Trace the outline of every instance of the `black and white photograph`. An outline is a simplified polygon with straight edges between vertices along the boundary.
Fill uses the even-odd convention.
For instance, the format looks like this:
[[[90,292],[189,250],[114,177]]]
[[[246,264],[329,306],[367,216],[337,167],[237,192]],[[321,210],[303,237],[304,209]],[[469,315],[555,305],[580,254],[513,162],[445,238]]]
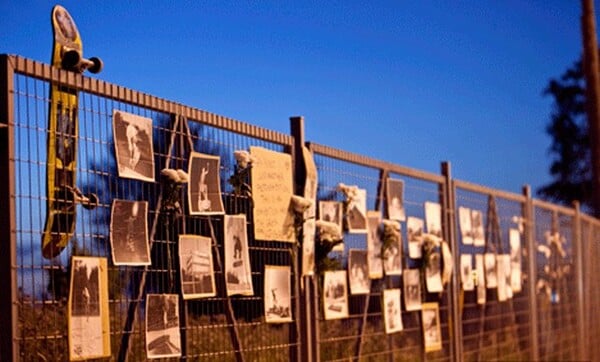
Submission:
[[[443,292],[443,287],[441,271],[442,266],[441,263],[441,248],[436,246],[433,249],[429,255],[427,262],[425,270],[425,278],[427,290],[432,293],[435,292]]]
[[[472,210],[471,215],[472,215],[471,224],[473,243],[474,246],[482,247],[485,246],[485,241],[484,224],[483,215],[481,211],[477,210]]]
[[[384,289],[383,292],[383,309],[385,329],[386,334],[390,334],[398,332],[403,330],[402,316],[401,309],[401,289]]]
[[[110,235],[112,258],[114,265],[151,265],[149,253],[147,220],[148,204],[146,201],[114,200],[112,205]]]
[[[352,295],[363,294],[368,294],[370,291],[370,285],[371,283],[368,275],[367,256],[367,251],[360,249],[350,249],[348,256],[348,267],[350,292]]]
[[[82,360],[92,358],[97,358],[110,355],[110,329],[108,317],[107,263],[105,258],[72,256],[71,280],[68,307],[69,353],[71,360]]]
[[[367,211],[367,224],[368,228],[367,239],[368,264],[369,278],[372,279],[379,279],[383,277],[383,265],[381,252],[382,248],[382,242],[380,233],[381,215],[379,211]]]
[[[496,254],[492,253],[485,253],[484,256],[485,275],[486,281],[486,287],[489,289],[493,288],[497,288],[498,284],[497,279],[496,256]]]
[[[474,285],[472,265],[472,254],[460,254],[460,265],[461,279],[463,290],[467,291],[471,291],[474,289]]]
[[[497,263],[498,296],[498,300],[502,302],[512,298],[513,292],[511,286],[511,275],[510,266],[511,268],[510,254],[498,254],[496,259]]]
[[[346,215],[347,224],[349,233],[367,233],[367,208],[366,199],[367,195],[365,189],[358,188],[353,198],[350,199],[347,206]]]
[[[244,213],[237,215],[225,215],[224,219],[225,229],[225,267],[227,295],[254,295],[251,274],[251,269],[247,239],[246,222],[246,217]]]
[[[388,219],[399,221],[406,221],[406,216],[405,212],[403,194],[404,196],[404,182],[401,180],[391,178],[387,178],[387,194],[387,201]]]
[[[339,319],[348,317],[348,304],[346,271],[341,271],[325,271],[324,276],[323,288],[324,314],[325,320]]]
[[[521,279],[521,236],[519,230],[511,228],[509,231],[510,253],[511,269],[511,283],[510,281],[511,288],[514,293],[518,293],[522,290]]]
[[[481,305],[486,303],[486,282],[485,273],[484,258],[483,254],[476,254],[475,257],[476,272],[477,278],[477,303]]]
[[[439,316],[439,307],[438,303],[423,303],[422,308],[423,338],[426,352],[442,350],[442,339]]]
[[[119,177],[134,179],[151,182],[155,181],[153,144],[152,139],[152,119],[120,111],[113,110],[113,129],[114,141]]]
[[[403,255],[402,250],[403,246],[402,241],[401,225],[399,222],[390,220],[384,220],[384,224],[386,228],[389,223],[394,223],[396,227],[398,232],[395,238],[383,252],[383,264],[385,275],[402,275],[402,259]]]
[[[147,294],[146,303],[146,346],[147,358],[152,359],[170,357],[181,357],[181,343],[179,323],[179,304],[178,295],[174,294]]]
[[[319,201],[319,220],[330,222],[337,224],[342,231],[343,225],[343,205],[341,202],[331,201]],[[335,251],[344,252],[344,242],[336,244],[332,250]]]
[[[190,177],[188,188],[188,200],[189,210],[191,215],[205,215],[224,214],[224,209],[222,201],[220,186],[220,157],[196,152],[191,152],[189,160],[188,172]]]
[[[267,323],[281,323],[292,322],[291,301],[291,285],[290,281],[291,273],[289,266],[283,266],[265,265],[264,284],[264,298],[265,318]]]
[[[459,215],[459,227],[460,227],[462,243],[465,245],[472,245],[473,241],[472,220],[471,209],[464,207],[459,207],[458,211]]]
[[[406,310],[410,311],[421,310],[421,292],[420,269],[405,269],[403,273],[404,298]]]
[[[423,233],[424,223],[423,219],[414,217],[407,217],[407,231],[408,245],[409,257],[412,259],[418,259],[422,257],[422,251]]]
[[[438,238],[442,238],[441,208],[441,206],[439,203],[429,202],[424,202],[425,215],[425,219],[427,227],[427,233],[433,235]]]
[[[214,274],[211,242],[211,238],[197,235],[185,234],[179,235],[179,249],[181,284],[182,293],[184,300],[216,296],[216,292]]]

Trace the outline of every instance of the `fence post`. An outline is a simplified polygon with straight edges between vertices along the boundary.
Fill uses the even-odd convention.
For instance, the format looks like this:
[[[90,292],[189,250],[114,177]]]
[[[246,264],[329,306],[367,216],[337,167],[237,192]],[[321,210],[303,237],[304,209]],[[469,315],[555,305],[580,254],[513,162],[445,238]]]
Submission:
[[[589,359],[588,358],[585,347],[585,342],[587,339],[587,332],[585,315],[584,310],[584,286],[583,279],[584,275],[583,270],[583,252],[584,254],[582,235],[582,228],[581,223],[582,221],[579,202],[575,201],[573,205],[575,212],[573,222],[573,237],[575,245],[576,254],[575,261],[575,269],[577,285],[577,309],[578,331],[578,359],[583,360]]]
[[[529,289],[529,302],[531,353],[529,358],[533,361],[539,360],[538,318],[536,284],[537,277],[536,268],[536,259],[537,249],[535,243],[535,220],[530,185],[523,186],[523,193],[526,198],[525,204],[523,207],[523,215],[525,219],[525,225],[524,229],[527,248],[528,266],[527,272],[528,276],[527,282]]]
[[[451,320],[451,336],[452,342],[450,345],[453,351],[455,361],[463,361],[462,339],[462,321],[459,302],[460,287],[459,272],[460,259],[458,242],[456,236],[456,220],[455,213],[456,205],[454,184],[451,175],[451,166],[450,162],[446,161],[441,164],[442,175],[445,177],[445,183],[442,188],[442,193],[441,197],[443,208],[443,222],[446,226],[445,231],[445,238],[450,245],[453,258],[453,271],[450,284],[451,310],[450,316]]]
[[[7,55],[0,55],[0,169],[5,171],[0,172],[0,205],[2,205],[2,212],[0,212],[0,241],[3,246],[3,251],[0,255],[0,274],[8,279],[8,285],[0,297],[0,346],[0,360],[13,361],[19,360],[19,345],[17,340],[18,332],[18,307],[16,259],[16,210],[15,197],[14,136],[14,71],[10,63],[11,58]]]
[[[310,332],[317,327],[312,327],[311,310],[312,301],[311,296],[311,290],[313,286],[313,282],[311,276],[302,276],[301,258],[302,246],[300,244],[296,258],[296,265],[298,265],[295,283],[296,287],[301,282],[304,288],[296,288],[298,298],[298,302],[295,309],[300,328],[300,346],[298,360],[313,362],[313,342],[312,338],[316,336]],[[304,190],[306,179],[306,172],[302,149],[305,143],[304,126],[304,118],[300,116],[290,117],[290,130],[291,134],[294,138],[293,154],[294,174],[294,191],[296,195],[304,196]]]

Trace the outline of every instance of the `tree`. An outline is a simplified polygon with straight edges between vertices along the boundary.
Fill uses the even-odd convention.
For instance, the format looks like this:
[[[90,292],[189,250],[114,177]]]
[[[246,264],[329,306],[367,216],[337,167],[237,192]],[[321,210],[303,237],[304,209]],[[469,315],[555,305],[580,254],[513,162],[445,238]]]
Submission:
[[[581,59],[568,68],[558,79],[551,79],[542,94],[553,97],[553,107],[550,121],[546,129],[547,134],[553,139],[549,150],[552,160],[549,171],[553,179],[550,183],[537,190],[537,194],[542,198],[570,206],[574,200],[578,200],[586,211],[592,210],[592,176],[590,142],[586,111],[586,89]]]

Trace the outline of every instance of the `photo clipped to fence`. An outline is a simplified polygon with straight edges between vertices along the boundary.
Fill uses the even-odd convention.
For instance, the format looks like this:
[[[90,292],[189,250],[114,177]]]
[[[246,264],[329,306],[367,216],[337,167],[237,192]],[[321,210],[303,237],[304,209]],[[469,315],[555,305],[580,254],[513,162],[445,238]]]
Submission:
[[[148,205],[147,201],[135,201],[119,200],[115,199],[112,205],[110,233],[110,240],[113,263],[116,265],[150,265],[147,219]]]
[[[404,297],[406,311],[413,311],[421,309],[421,290],[420,269],[405,269],[403,273]]]
[[[246,217],[244,213],[237,215],[225,215],[224,219],[225,227],[225,267],[227,295],[254,295],[251,274],[251,269],[248,246],[246,226]]]
[[[343,230],[343,205],[341,202],[333,201],[319,201],[319,220],[335,223],[337,225],[338,225],[340,230]],[[344,244],[343,242],[334,246],[333,251],[344,252]]]
[[[465,245],[472,245],[473,241],[472,220],[471,209],[464,207],[459,207],[458,211],[459,215],[459,227],[460,227],[462,243]]]
[[[311,205],[305,212],[302,233],[302,275],[313,275],[315,266],[314,252],[314,248],[316,229],[316,223],[315,219],[316,215],[318,176],[317,170],[312,153],[305,145],[302,148],[303,157],[306,170],[306,178],[304,192],[304,197],[312,201]]]
[[[350,292],[352,295],[363,294],[369,294],[371,281],[368,275],[367,258],[367,251],[360,249],[350,249],[348,256],[349,282]]]
[[[438,303],[422,303],[422,323],[424,346],[426,352],[442,350],[442,339],[439,315],[439,308]]]
[[[441,206],[439,203],[429,202],[425,202],[424,206],[425,210],[425,217],[427,229],[427,233],[434,236],[438,238],[442,238],[441,210]]]
[[[379,279],[383,277],[383,264],[381,256],[382,244],[380,233],[381,215],[379,211],[367,211],[367,224],[368,228],[367,239],[368,263],[369,277],[371,279]]]
[[[114,141],[119,177],[135,179],[151,182],[155,181],[154,168],[154,158],[152,136],[152,119],[116,110],[113,110],[113,129]]]
[[[473,241],[473,246],[481,247],[485,246],[485,239],[483,215],[481,211],[477,210],[472,210],[471,214],[472,218],[471,219],[471,226]]]
[[[324,274],[323,290],[324,316],[326,320],[339,319],[348,317],[348,301],[347,292],[346,271],[326,271]]]
[[[384,231],[383,234],[383,238],[389,240],[383,244],[387,244],[382,253],[384,271],[386,275],[402,275],[402,268],[403,248],[401,226],[400,222],[393,220],[383,220]]]
[[[146,347],[147,357],[150,359],[172,357],[181,357],[181,343],[179,323],[179,296],[175,294],[147,294],[146,301]]]
[[[518,229],[512,229],[512,227],[509,231],[510,250],[511,270],[511,288],[514,293],[520,292],[522,287],[521,280],[521,239],[520,233]]]
[[[404,181],[391,178],[387,178],[387,194],[387,201],[388,219],[399,221],[405,221],[406,217],[404,205]]]
[[[384,316],[385,332],[388,334],[395,333],[403,330],[402,316],[401,309],[401,289],[385,289],[383,292],[383,312]]]
[[[187,190],[188,192],[188,200],[189,210],[191,215],[206,215],[223,214],[224,210],[220,187],[220,156],[208,155],[196,152],[191,152],[189,160],[188,173],[190,178]]]
[[[477,304],[486,304],[486,286],[485,267],[484,258],[483,254],[475,254],[475,260],[477,280]]]
[[[264,280],[264,298],[265,318],[267,323],[284,323],[292,321],[291,302],[291,283],[290,285],[291,272],[289,266],[283,266],[265,265]]]
[[[197,235],[182,235],[179,235],[179,246],[180,274],[182,295],[184,299],[193,299],[207,297],[216,296],[216,292],[214,274],[211,242],[211,238]]]
[[[68,305],[69,360],[84,360],[94,358],[108,357],[111,353],[110,340],[109,306],[108,301],[108,281],[107,262],[106,258],[73,256],[71,260],[71,275]]]
[[[408,243],[409,257],[412,259],[418,259],[422,257],[422,252],[421,248],[423,240],[423,231],[424,223],[423,219],[414,217],[407,217],[407,233]]]
[[[461,254],[460,257],[460,263],[461,279],[463,290],[468,291],[472,291],[474,288],[474,284],[472,268],[472,254]]]
[[[349,233],[367,233],[367,211],[366,196],[367,198],[366,190],[358,188],[352,198],[349,198],[348,201],[346,213],[346,220]]]

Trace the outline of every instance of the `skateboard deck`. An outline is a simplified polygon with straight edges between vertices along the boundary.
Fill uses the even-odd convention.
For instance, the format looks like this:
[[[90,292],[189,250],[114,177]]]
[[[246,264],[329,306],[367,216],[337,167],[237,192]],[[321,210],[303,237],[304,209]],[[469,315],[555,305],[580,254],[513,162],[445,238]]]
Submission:
[[[76,219],[76,205],[79,201],[85,208],[93,208],[97,202],[97,198],[93,195],[89,197],[84,196],[79,190],[76,185],[77,142],[78,134],[78,92],[74,89],[53,82],[50,87],[50,95],[47,149],[47,208],[45,228],[42,239],[42,253],[45,258],[54,258],[66,247],[74,232]],[[52,58],[52,66],[67,70],[81,73],[87,69],[95,73],[101,71],[102,63],[98,58],[86,59],[82,57],[83,48],[79,32],[72,18],[65,8],[57,4],[52,10],[51,17],[54,39]]]

